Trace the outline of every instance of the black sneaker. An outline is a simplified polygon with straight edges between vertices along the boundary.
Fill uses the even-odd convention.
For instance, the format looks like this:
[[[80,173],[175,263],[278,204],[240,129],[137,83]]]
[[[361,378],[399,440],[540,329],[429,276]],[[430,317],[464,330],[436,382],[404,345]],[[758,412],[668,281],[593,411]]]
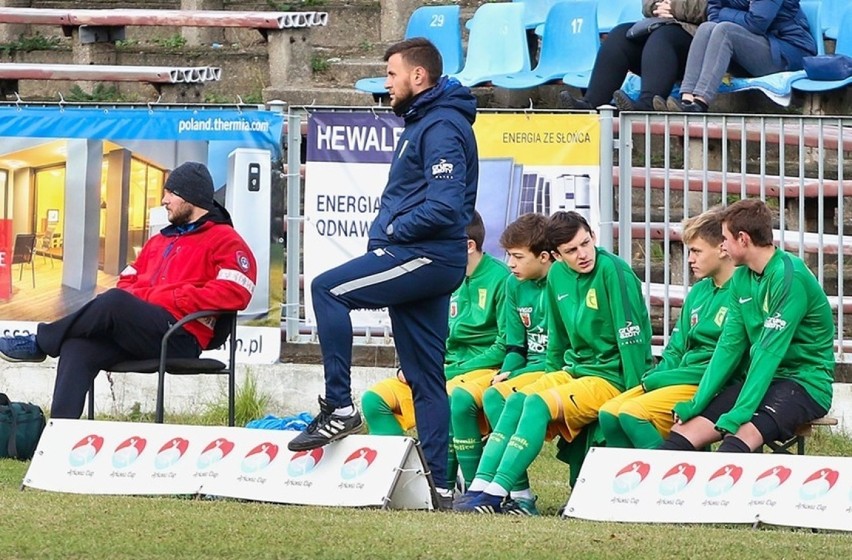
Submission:
[[[37,344],[36,335],[30,334],[28,335],[20,335],[5,337],[0,337],[0,357],[9,362],[41,362],[45,360],[46,355]]]
[[[449,490],[446,491],[436,490],[437,502],[435,505],[435,510],[443,512],[448,512],[453,510],[454,498],[453,491]]]
[[[616,90],[613,94],[613,99],[616,106],[620,111],[635,111],[636,109],[633,101],[624,91],[620,90]]]
[[[594,108],[590,103],[582,99],[574,98],[568,91],[564,91],[559,94],[560,106],[565,109],[586,110],[593,110]]]
[[[350,416],[343,416],[334,414],[334,407],[328,404],[323,398],[319,397],[320,412],[302,433],[298,435],[288,443],[288,450],[293,451],[305,451],[319,448],[352,434],[360,433],[363,423],[361,416],[357,410]]]

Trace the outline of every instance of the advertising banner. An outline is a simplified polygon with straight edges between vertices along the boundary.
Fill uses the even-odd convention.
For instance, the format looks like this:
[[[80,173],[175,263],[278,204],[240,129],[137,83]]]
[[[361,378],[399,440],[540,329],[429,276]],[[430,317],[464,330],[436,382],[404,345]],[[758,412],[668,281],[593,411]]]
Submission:
[[[505,256],[498,241],[506,225],[524,213],[537,212],[549,215],[560,210],[576,210],[586,215],[595,230],[599,222],[600,135],[598,118],[592,115],[529,113],[479,113],[474,126],[480,159],[477,210],[482,214],[486,227],[485,252],[500,257]],[[308,119],[305,194],[304,278],[306,288],[318,274],[365,252],[370,224],[377,213],[397,140],[402,132],[403,121],[393,115],[370,112],[313,112]],[[387,314],[381,311],[355,310],[351,316],[355,327],[384,327],[389,325]],[[315,325],[310,289],[305,289],[305,316],[308,325]]]
[[[272,171],[279,160],[283,115],[268,111],[204,110],[140,107],[133,108],[25,107],[0,107],[0,151],[2,222],[8,226],[0,232],[0,251],[33,239],[32,257],[22,274],[8,276],[9,269],[0,265],[0,321],[5,331],[28,331],[27,322],[50,322],[71,313],[101,292],[114,287],[120,271],[133,262],[146,241],[168,223],[162,207],[162,189],[170,170],[187,161],[206,163],[214,180],[217,198],[231,213],[234,225],[255,252],[260,276],[252,301],[240,319],[269,327],[262,353],[257,342],[252,351],[237,352],[241,360],[251,354],[253,360],[277,361],[279,353],[283,252],[273,228],[271,205]],[[258,333],[240,334],[241,338],[259,340]]]
[[[201,494],[278,503],[357,507],[373,506],[400,509],[432,509],[431,489],[419,454],[412,438],[383,436],[351,436],[323,448],[307,452],[289,452],[286,444],[299,432],[224,427],[69,420],[52,420],[44,432],[24,480],[24,486],[45,490],[84,494],[164,495],[171,494]]]
[[[654,450],[593,448],[587,456],[565,511],[566,516],[593,520],[656,523],[764,523],[788,526],[852,531],[852,458],[771,454],[694,453]]]

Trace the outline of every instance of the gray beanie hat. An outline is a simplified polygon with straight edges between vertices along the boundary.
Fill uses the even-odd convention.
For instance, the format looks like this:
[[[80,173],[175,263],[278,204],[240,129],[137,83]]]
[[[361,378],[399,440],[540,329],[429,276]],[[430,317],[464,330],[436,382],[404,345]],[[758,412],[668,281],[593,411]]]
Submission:
[[[210,172],[205,165],[197,162],[185,162],[172,171],[165,182],[164,189],[169,191],[195,206],[210,211],[214,206],[213,200],[214,186]]]

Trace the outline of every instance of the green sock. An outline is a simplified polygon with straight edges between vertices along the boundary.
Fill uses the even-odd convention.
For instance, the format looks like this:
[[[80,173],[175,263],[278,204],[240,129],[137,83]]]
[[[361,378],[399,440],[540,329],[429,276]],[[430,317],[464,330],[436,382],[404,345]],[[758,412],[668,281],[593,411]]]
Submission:
[[[479,466],[475,478],[490,482],[494,476],[506,450],[510,438],[515,432],[523,410],[526,395],[522,393],[515,393],[506,400],[505,407],[483,450]]]
[[[630,439],[634,447],[638,449],[656,449],[662,445],[664,440],[659,432],[650,421],[642,419],[626,414],[620,414],[619,418],[622,429]]]
[[[451,490],[455,488],[459,466],[457,455],[454,445],[453,428],[451,422],[449,428],[447,471],[446,472],[446,485],[447,489]]]
[[[390,407],[381,396],[372,391],[368,390],[363,394],[362,401],[362,411],[369,428],[369,434],[374,435],[404,435],[404,431],[401,426]]]
[[[497,390],[493,388],[489,388],[484,392],[483,401],[483,406],[487,420],[491,426],[496,426],[502,413],[506,403],[506,398]],[[512,489],[514,491],[520,491],[529,489],[529,479],[526,471],[519,477],[518,481]]]
[[[509,441],[496,473],[492,479],[493,483],[497,484],[508,492],[512,489],[520,477],[528,468],[539,454],[543,446],[547,431],[547,427],[551,419],[547,403],[539,396],[534,394],[525,399],[522,414],[515,433]],[[510,407],[507,402],[507,412]]]
[[[483,408],[487,419],[493,431],[495,429],[506,403],[506,398],[497,390],[492,387],[485,390],[483,397]]]
[[[463,388],[457,386],[452,393],[451,404],[452,443],[466,483],[469,487],[475,475],[482,453],[482,436],[480,431],[478,418],[479,408],[473,396]]]
[[[614,415],[604,411],[599,411],[598,420],[605,438],[607,447],[628,448],[633,448],[633,441],[630,439],[619,421],[624,415]]]

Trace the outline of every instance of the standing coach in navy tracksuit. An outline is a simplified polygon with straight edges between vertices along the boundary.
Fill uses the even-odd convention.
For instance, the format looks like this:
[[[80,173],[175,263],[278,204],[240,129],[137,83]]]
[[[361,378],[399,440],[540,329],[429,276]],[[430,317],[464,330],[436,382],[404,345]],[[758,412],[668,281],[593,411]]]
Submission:
[[[387,66],[386,84],[394,112],[403,118],[406,126],[397,144],[378,214],[369,231],[368,253],[317,276],[311,286],[325,372],[326,396],[320,399],[320,413],[308,429],[288,444],[291,451],[317,448],[360,430],[363,422],[351,399],[350,377],[353,333],[349,314],[352,309],[388,307],[399,361],[413,392],[416,419],[423,450],[437,488],[445,488],[449,411],[443,370],[450,293],[461,284],[465,273],[467,249],[465,228],[472,218],[478,177],[478,153],[472,128],[477,104],[469,89],[455,80],[443,77],[441,55],[430,41],[418,37],[391,46],[384,55]]]

